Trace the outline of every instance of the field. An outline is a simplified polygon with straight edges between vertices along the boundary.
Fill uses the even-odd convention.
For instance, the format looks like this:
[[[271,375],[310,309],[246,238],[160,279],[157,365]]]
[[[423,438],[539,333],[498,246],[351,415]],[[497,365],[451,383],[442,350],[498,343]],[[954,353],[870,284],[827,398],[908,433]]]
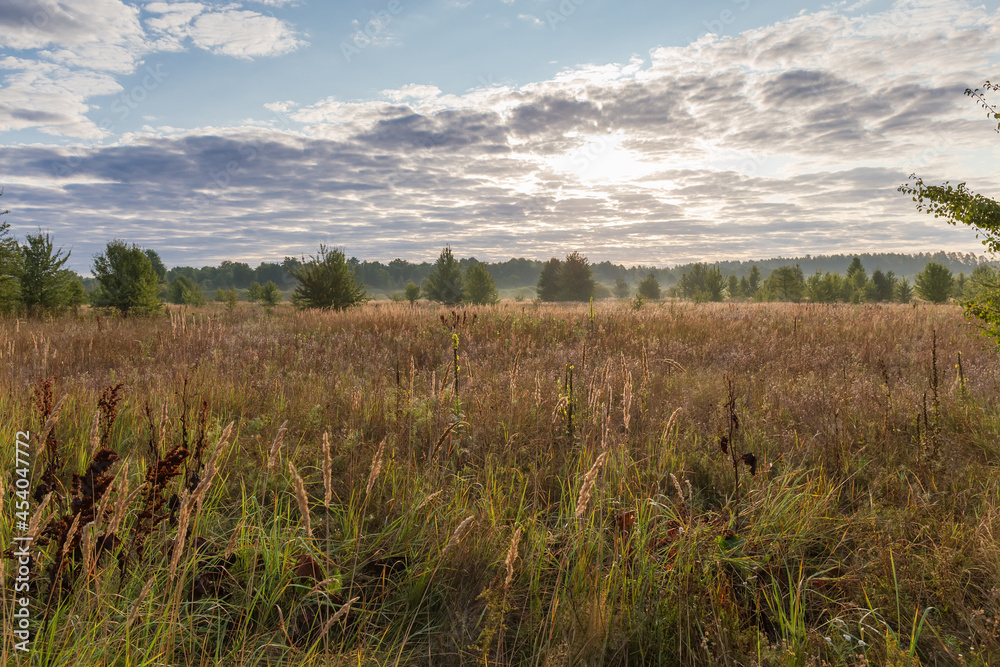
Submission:
[[[1000,378],[996,353],[953,306],[832,306],[777,304],[688,304],[504,305],[470,309],[378,302],[342,314],[207,306],[149,319],[101,318],[91,312],[50,320],[4,320],[0,331],[1,534],[6,549],[15,534],[15,431],[31,430],[31,491],[52,491],[47,505],[30,498],[37,555],[31,567],[31,654],[14,649],[16,559],[3,559],[3,663],[58,665],[474,665],[838,665],[997,664],[1000,660]]]

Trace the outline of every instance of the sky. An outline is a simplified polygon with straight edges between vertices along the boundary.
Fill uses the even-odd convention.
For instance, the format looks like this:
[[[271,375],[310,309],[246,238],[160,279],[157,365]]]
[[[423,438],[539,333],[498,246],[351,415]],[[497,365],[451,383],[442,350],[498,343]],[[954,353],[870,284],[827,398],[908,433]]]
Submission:
[[[324,242],[362,259],[432,261],[447,243],[458,256],[498,262],[513,257],[545,259],[578,250],[594,261],[664,266],[690,262],[863,252],[984,251],[973,231],[917,212],[912,200],[895,189],[914,172],[930,183],[965,182],[975,191],[1000,196],[1000,134],[965,89],[1000,80],[1000,0],[805,2],[774,0],[639,1],[629,0],[252,0],[182,2],[103,0],[4,0],[0,8],[0,206],[17,237],[42,230],[71,253],[70,265],[84,275],[109,239],[120,239],[156,250],[168,266],[271,261],[311,254]]]

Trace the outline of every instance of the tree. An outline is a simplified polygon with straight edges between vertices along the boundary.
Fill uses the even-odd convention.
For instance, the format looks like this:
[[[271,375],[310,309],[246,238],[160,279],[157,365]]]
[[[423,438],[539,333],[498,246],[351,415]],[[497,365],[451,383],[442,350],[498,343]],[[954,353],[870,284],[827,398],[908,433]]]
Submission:
[[[60,312],[70,305],[72,284],[77,279],[74,273],[62,268],[69,259],[70,253],[62,254],[62,249],[55,250],[50,235],[40,233],[33,235],[29,233],[26,237],[26,243],[21,246],[22,262],[21,289],[21,301],[29,312],[47,311]]]
[[[21,295],[22,255],[17,241],[9,232],[9,223],[3,221],[0,225],[0,312],[12,312],[20,306]],[[2,210],[0,216],[9,212]]]
[[[904,277],[896,284],[894,298],[898,303],[909,303],[913,297],[913,290],[907,278]]]
[[[363,285],[358,284],[353,271],[348,266],[343,249],[330,248],[320,243],[318,254],[311,256],[308,262],[304,259],[299,266],[290,268],[290,273],[299,283],[293,293],[291,300],[299,309],[311,308],[341,310],[363,303],[368,299]]]
[[[933,303],[942,303],[948,300],[951,294],[954,281],[952,273],[948,268],[941,264],[934,262],[929,262],[925,267],[915,278],[915,285],[917,293],[920,297]]]
[[[250,303],[255,303],[261,299],[262,291],[261,285],[256,281],[251,281],[247,290],[247,298]]]
[[[736,275],[730,275],[728,279],[727,289],[730,299],[735,300],[741,297],[742,295],[740,288],[740,282]]]
[[[419,286],[411,281],[406,284],[404,291],[404,295],[411,305],[415,304],[420,297],[421,291]]]
[[[125,241],[116,239],[108,243],[104,252],[95,256],[94,260],[93,273],[98,282],[98,288],[94,296],[94,306],[115,308],[124,315],[138,315],[151,314],[162,308],[159,299],[159,281],[149,257],[135,244],[129,246]]]
[[[806,286],[802,270],[799,266],[792,267],[786,265],[773,270],[761,286],[760,291],[763,300],[770,301],[787,301],[796,302],[801,301],[805,292]]]
[[[705,293],[709,301],[716,302],[721,302],[723,299],[723,293],[725,288],[726,282],[721,271],[717,265],[709,269],[705,277]]]
[[[183,275],[178,275],[169,283],[168,292],[168,297],[171,302],[175,304],[181,304],[197,306],[206,304],[206,299],[199,285],[189,278]]]
[[[892,301],[895,293],[895,288],[897,280],[893,271],[889,271],[885,273],[877,269],[872,273],[869,295],[869,300],[876,302],[885,302]]]
[[[259,290],[258,300],[264,307],[272,307],[282,302],[283,296],[277,285],[274,281],[268,280]]]
[[[464,283],[460,265],[453,255],[450,246],[446,246],[441,252],[438,258],[423,284],[423,293],[428,299],[448,305],[454,305],[460,303],[464,297]]]
[[[159,281],[163,282],[166,278],[167,270],[159,255],[155,250],[146,248],[143,253],[149,258],[154,270],[157,275]]]
[[[559,288],[558,301],[588,301],[595,296],[596,283],[592,276],[592,271],[588,259],[577,251],[568,255],[560,267],[558,278]]]
[[[709,301],[722,301],[725,288],[727,283],[718,266],[710,267],[702,262],[692,265],[690,270],[681,276],[679,283],[680,294],[684,297],[698,302]]]
[[[483,264],[478,263],[469,267],[466,276],[466,287],[468,300],[474,304],[479,305],[491,305],[498,302],[498,292],[492,276]]]
[[[748,280],[748,286],[747,297],[754,297],[759,289],[761,281],[761,274],[759,269],[755,264],[751,268]]]
[[[543,267],[538,281],[536,290],[538,298],[542,301],[549,302],[558,300],[560,291],[560,283],[559,279],[561,266],[561,261],[556,258],[551,258]]]
[[[819,269],[807,280],[806,289],[806,294],[811,302],[818,303],[833,303],[843,300],[850,289],[849,284],[838,272],[822,274]]]
[[[911,173],[910,178],[915,180],[912,185],[908,182],[898,187],[899,191],[910,195],[917,206],[917,210],[932,214],[935,218],[943,217],[948,224],[956,225],[962,223],[975,229],[983,244],[993,253],[1000,252],[1000,202],[969,190],[964,182],[952,187],[947,180],[941,185],[926,185],[922,179]],[[1000,346],[1000,292],[989,290],[979,292],[979,297],[963,301],[967,314],[980,320],[985,334],[991,336]],[[977,101],[987,113],[987,117],[997,121],[996,131],[1000,134],[1000,106],[987,100],[990,91],[1000,92],[1000,85],[986,81],[983,89],[966,89],[965,94]]]
[[[624,299],[629,297],[630,293],[630,289],[625,279],[618,277],[616,281],[613,291],[614,296],[619,299]]]
[[[639,284],[637,288],[637,295],[648,300],[658,300],[661,296],[661,288],[653,273],[649,273]]]
[[[847,269],[847,277],[848,299],[853,303],[860,303],[865,297],[868,284],[868,279],[867,274],[860,259],[856,255]]]

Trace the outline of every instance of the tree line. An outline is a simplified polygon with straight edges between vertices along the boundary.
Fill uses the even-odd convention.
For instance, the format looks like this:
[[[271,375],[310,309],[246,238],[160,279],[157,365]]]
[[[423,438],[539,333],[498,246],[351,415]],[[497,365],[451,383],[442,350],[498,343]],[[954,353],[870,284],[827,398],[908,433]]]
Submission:
[[[299,259],[286,257],[282,263],[261,263],[255,270],[243,262],[224,261],[217,267],[167,269],[156,251],[114,239],[93,259],[93,278],[83,279],[65,266],[71,254],[55,247],[48,233],[27,234],[23,243],[16,241],[5,222],[0,225],[0,312],[57,313],[88,303],[130,314],[155,313],[165,301],[196,306],[207,302],[206,290],[215,287],[214,299],[233,305],[242,298],[270,308],[285,300],[285,291],[292,290],[290,301],[300,308],[346,308],[369,300],[367,274],[388,271],[392,285],[401,277],[410,278],[392,298],[413,303],[422,298],[446,305],[498,303],[500,283],[522,286],[538,264],[533,297],[542,302],[580,302],[609,297],[637,299],[637,303],[666,296],[697,301],[749,300],[835,303],[908,302],[915,296],[938,304],[952,298],[969,299],[988,293],[1000,280],[996,266],[978,261],[968,277],[962,271],[956,277],[946,264],[927,261],[912,281],[878,268],[869,276],[859,255],[852,258],[844,273],[817,270],[807,278],[800,265],[781,264],[765,275],[755,263],[742,275],[724,273],[721,264],[696,263],[666,274],[674,283],[664,290],[660,281],[665,271],[640,266],[627,269],[606,262],[594,265],[579,251],[543,262],[519,259],[489,264],[471,258],[460,260],[447,245],[434,263],[413,264],[397,259],[386,265],[347,258],[342,250],[321,245],[317,254]]]

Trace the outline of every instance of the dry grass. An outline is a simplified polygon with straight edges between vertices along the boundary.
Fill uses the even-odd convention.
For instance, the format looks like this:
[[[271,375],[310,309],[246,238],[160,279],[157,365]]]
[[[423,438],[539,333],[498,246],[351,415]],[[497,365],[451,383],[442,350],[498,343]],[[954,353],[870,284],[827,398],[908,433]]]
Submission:
[[[53,379],[45,420],[62,461],[52,515],[67,517],[71,471],[86,471],[95,451],[108,446],[124,459],[88,530],[68,522],[61,540],[72,581],[35,641],[40,661],[56,663],[286,664],[601,664],[862,665],[915,659],[928,664],[989,664],[1000,661],[1000,411],[1000,366],[989,346],[974,336],[957,307],[758,304],[597,304],[592,326],[587,306],[516,304],[461,310],[378,303],[343,313],[175,308],[168,319],[3,320],[0,423],[40,432],[33,391],[47,376]],[[189,431],[202,400],[208,403],[207,430],[219,435],[207,463],[138,493],[160,458],[201,448],[205,435]],[[89,552],[101,523],[128,544],[132,530],[151,546],[126,565],[71,553],[81,541]],[[297,581],[294,564],[306,555],[327,573],[323,581]],[[738,453],[719,451],[734,410],[739,419]],[[753,453],[757,471],[739,467],[739,495],[734,494],[734,456]],[[4,489],[14,480],[12,451],[0,453]],[[95,406],[121,383],[110,421]],[[454,334],[461,338],[460,384],[454,381]],[[567,411],[566,368],[573,366],[573,411]],[[34,571],[40,573],[57,557],[44,546]],[[0,529],[8,545],[14,522],[7,512]],[[9,633],[4,640],[4,661],[14,661]],[[154,508],[137,528],[142,507]]]

